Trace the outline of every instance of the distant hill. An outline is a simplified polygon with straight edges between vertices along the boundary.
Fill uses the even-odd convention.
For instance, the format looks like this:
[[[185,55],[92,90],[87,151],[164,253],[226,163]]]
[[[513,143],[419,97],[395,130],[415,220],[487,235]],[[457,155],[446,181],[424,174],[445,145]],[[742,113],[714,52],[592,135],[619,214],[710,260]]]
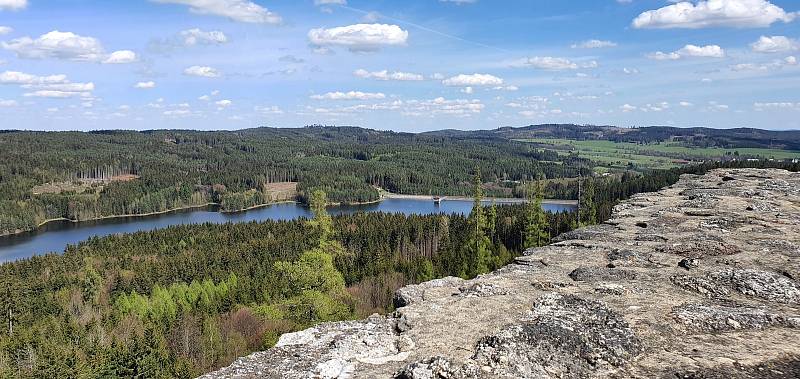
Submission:
[[[688,147],[754,148],[768,148],[790,150],[800,150],[800,131],[772,131],[749,128],[725,129],[699,128],[683,128],[660,126],[655,126],[636,128],[623,128],[612,126],[580,125],[569,124],[544,124],[519,127],[507,127],[486,131],[468,131],[446,130],[424,133],[433,136],[444,136],[458,138],[484,138],[497,137],[509,139],[552,138],[578,140],[604,140],[618,142],[645,143],[668,142],[666,141],[681,142]]]

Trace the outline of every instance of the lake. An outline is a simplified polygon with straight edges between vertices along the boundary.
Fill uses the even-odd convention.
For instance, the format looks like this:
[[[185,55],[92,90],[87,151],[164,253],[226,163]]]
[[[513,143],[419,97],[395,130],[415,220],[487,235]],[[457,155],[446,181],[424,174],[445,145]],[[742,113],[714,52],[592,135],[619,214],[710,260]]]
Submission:
[[[237,213],[221,213],[212,207],[179,211],[151,216],[108,219],[75,223],[64,221],[51,222],[33,232],[10,236],[0,237],[0,263],[29,257],[50,252],[63,252],[68,245],[78,243],[91,237],[154,230],[182,224],[214,223],[218,224],[230,222],[236,223],[271,220],[290,220],[311,216],[310,209],[295,203],[283,203]],[[471,211],[472,202],[459,200],[447,200],[436,206],[432,200],[412,199],[386,199],[379,203],[360,205],[336,206],[328,208],[331,214],[347,214],[359,212],[378,212],[412,214],[448,214],[455,213],[466,214]],[[543,204],[545,210],[552,212],[575,210],[575,206],[558,204]]]

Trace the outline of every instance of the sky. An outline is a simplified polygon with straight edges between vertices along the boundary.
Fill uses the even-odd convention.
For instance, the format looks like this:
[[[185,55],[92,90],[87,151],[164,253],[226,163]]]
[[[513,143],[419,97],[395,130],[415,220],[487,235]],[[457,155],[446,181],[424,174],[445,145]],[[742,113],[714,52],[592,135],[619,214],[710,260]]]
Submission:
[[[615,125],[624,127],[658,125],[725,128],[800,129],[800,3],[796,0],[716,0],[683,2],[654,0],[151,0],[0,0],[0,128],[33,130],[168,129],[230,130],[264,126],[297,127],[314,124],[359,126],[375,129],[417,132],[442,129],[471,130],[548,123]]]

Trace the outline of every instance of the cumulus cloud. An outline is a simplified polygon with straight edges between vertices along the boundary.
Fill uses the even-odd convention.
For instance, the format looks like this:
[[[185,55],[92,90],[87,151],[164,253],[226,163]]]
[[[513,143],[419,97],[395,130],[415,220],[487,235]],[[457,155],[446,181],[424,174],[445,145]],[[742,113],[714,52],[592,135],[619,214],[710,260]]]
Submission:
[[[451,115],[452,116],[468,116],[481,113],[485,106],[480,100],[473,100],[459,99],[449,100],[441,97],[430,100],[408,100],[399,105],[403,108],[403,114],[409,116]]]
[[[146,82],[139,82],[134,85],[134,88],[141,89],[151,89],[156,87],[156,83],[152,81],[148,81]]]
[[[221,110],[222,110],[232,105],[234,103],[230,100],[225,99],[217,101],[216,100],[215,104],[218,108],[216,109]]]
[[[442,84],[449,86],[459,86],[463,87],[472,86],[499,86],[503,84],[504,80],[498,77],[488,74],[480,74],[476,73],[471,75],[461,74],[442,81]]]
[[[74,61],[113,63],[130,63],[136,60],[136,54],[129,50],[117,51],[107,54],[99,40],[93,37],[80,36],[71,32],[61,32],[57,30],[47,33],[35,39],[24,37],[1,43],[4,49],[14,52],[19,58],[30,59],[60,59]]]
[[[116,51],[109,55],[102,63],[109,64],[125,64],[135,62],[137,59],[137,55],[133,51],[127,50],[120,51]]]
[[[0,99],[0,107],[13,107],[18,106],[18,102],[14,100],[10,100]]]
[[[794,51],[800,49],[800,43],[796,40],[788,38],[784,36],[761,36],[758,41],[750,44],[752,51],[760,53],[774,53]]]
[[[720,46],[716,45],[697,46],[697,45],[688,44],[677,51],[666,53],[660,51],[648,54],[647,57],[656,60],[676,60],[688,57],[724,58],[726,54],[724,50]]]
[[[0,26],[0,35],[4,35],[9,34],[13,32],[13,28],[6,26]]]
[[[602,48],[615,47],[619,44],[611,41],[593,39],[571,45],[571,48],[576,49],[593,49]]]
[[[308,32],[308,37],[311,44],[316,47],[335,46],[339,46],[346,47],[352,51],[359,52],[374,51],[386,46],[406,46],[409,33],[396,25],[378,24],[356,24],[347,26],[324,29],[323,28],[313,29]]]
[[[29,97],[61,98],[80,97],[86,98],[91,97],[95,87],[94,83],[74,83],[69,81],[65,75],[57,75],[41,76],[15,71],[5,71],[0,74],[0,85],[17,85],[24,89],[29,90],[24,96]]]
[[[384,81],[420,81],[424,80],[424,76],[419,74],[394,71],[396,72],[390,72],[386,70],[371,72],[363,69],[359,69],[353,72],[356,77],[368,79],[372,79]]]
[[[214,68],[206,66],[199,66],[195,65],[187,68],[183,71],[184,75],[200,77],[215,78],[221,76],[220,72]]]
[[[325,94],[319,95],[315,95],[311,96],[311,99],[320,100],[371,100],[382,99],[386,98],[385,94],[381,93],[368,93],[357,91],[342,92],[336,91],[338,92],[330,92]]]
[[[14,71],[6,71],[0,74],[0,84],[24,85],[41,84],[45,84],[68,83],[67,76],[62,74],[45,76],[40,76]]]
[[[219,16],[226,17],[234,21],[247,23],[280,24],[282,20],[281,16],[253,2],[245,0],[150,0],[159,3],[180,4],[189,6],[191,12],[198,14]]]
[[[223,44],[228,42],[228,37],[221,31],[204,31],[198,28],[185,30],[180,32],[180,35],[185,46],[206,45]]]
[[[767,27],[776,22],[781,21],[787,23],[792,21],[797,17],[797,13],[788,12],[766,0],[709,0],[705,1],[699,1],[695,4],[691,2],[681,2],[663,7],[659,9],[647,11],[641,14],[633,20],[632,25],[636,28],[688,28],[692,29],[712,27],[724,27],[747,28]]]
[[[28,0],[0,0],[0,10],[10,10],[14,11],[19,10],[26,8],[28,4]]]

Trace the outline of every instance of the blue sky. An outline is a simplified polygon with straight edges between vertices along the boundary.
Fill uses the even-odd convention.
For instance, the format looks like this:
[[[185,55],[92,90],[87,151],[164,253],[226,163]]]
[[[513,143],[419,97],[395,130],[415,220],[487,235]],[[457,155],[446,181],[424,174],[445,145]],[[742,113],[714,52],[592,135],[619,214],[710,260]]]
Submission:
[[[0,129],[67,130],[179,128],[196,129],[237,129],[261,126],[297,127],[310,124],[349,125],[404,131],[420,131],[449,128],[482,129],[543,123],[609,124],[623,126],[656,125],[800,129],[800,3],[788,0],[716,0],[683,2],[646,0],[537,1],[531,0],[413,0],[401,1],[321,0],[0,0]]]

